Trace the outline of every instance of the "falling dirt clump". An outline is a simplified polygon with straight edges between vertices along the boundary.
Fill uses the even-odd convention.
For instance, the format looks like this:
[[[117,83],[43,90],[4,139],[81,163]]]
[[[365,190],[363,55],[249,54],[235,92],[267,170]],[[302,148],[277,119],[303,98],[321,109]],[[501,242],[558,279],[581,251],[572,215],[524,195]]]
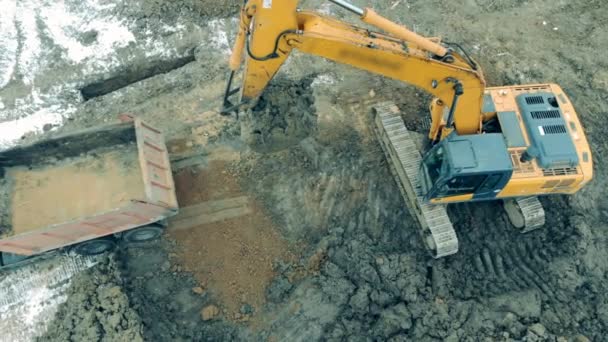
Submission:
[[[101,261],[96,266],[74,278],[68,293],[68,300],[61,305],[55,318],[50,324],[46,334],[38,339],[38,341],[129,341],[134,342],[143,341],[142,334],[143,327],[139,316],[130,306],[129,299],[123,291],[121,278],[113,259],[106,259]]]
[[[241,138],[255,150],[261,152],[271,152],[281,150],[296,144],[305,138],[314,134],[317,129],[317,119],[312,86],[313,77],[308,77],[296,82],[283,78],[276,78],[266,89],[253,109],[241,114]]]

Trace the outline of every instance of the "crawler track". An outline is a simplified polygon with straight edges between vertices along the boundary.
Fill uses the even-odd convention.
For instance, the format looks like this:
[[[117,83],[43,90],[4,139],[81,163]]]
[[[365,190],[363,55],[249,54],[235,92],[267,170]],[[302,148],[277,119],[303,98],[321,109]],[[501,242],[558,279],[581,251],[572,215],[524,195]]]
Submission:
[[[421,234],[427,247],[435,259],[454,254],[458,251],[458,240],[444,205],[437,205],[426,203],[423,198],[418,178],[418,172],[421,159],[421,155],[414,141],[405,126],[399,113],[399,109],[392,102],[383,102],[372,105],[374,117],[374,131],[391,166],[391,171],[396,181],[404,199],[413,216],[417,217],[421,230]]]
[[[545,212],[540,202],[537,197],[519,197],[519,198],[504,200],[504,206],[505,210],[511,222],[515,227],[520,228],[522,233],[525,233],[542,227],[545,223]]]

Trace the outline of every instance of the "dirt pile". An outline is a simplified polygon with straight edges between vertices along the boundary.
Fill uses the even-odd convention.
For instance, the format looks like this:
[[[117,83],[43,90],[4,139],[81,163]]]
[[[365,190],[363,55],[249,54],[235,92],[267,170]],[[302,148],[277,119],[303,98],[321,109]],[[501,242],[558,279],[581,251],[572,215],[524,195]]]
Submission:
[[[172,261],[178,264],[183,271],[192,272],[204,291],[209,291],[218,299],[226,314],[226,318],[232,320],[249,319],[253,313],[260,311],[265,301],[266,288],[275,275],[273,266],[279,259],[283,261],[293,259],[294,248],[289,246],[281,236],[271,220],[260,205],[250,198],[246,197],[234,177],[230,173],[227,163],[213,161],[206,167],[196,167],[184,169],[175,175],[178,201],[182,209],[180,214],[171,220],[168,230],[169,236],[181,247],[176,250]],[[199,217],[189,215],[191,209],[205,214]],[[183,220],[181,216],[190,216]]]
[[[140,317],[131,307],[127,295],[123,292],[121,276],[113,259],[105,259],[89,270],[75,277],[69,290],[67,301],[61,305],[55,318],[50,324],[46,334],[38,339],[38,341],[65,341],[69,340],[82,341],[143,341],[142,334],[142,325]]]
[[[46,141],[26,147],[5,151],[0,158],[2,162],[0,173],[0,194],[4,194],[0,208],[0,233],[13,234],[21,234],[52,225],[71,221],[111,210],[123,206],[133,199],[145,199],[141,170],[138,161],[138,149],[135,143],[120,143],[122,139],[129,141],[128,136],[122,137],[126,127],[113,131],[111,127],[119,126],[108,126],[107,128],[60,139]],[[98,136],[105,136],[101,139],[94,139]],[[79,203],[70,205],[64,203]]]
[[[129,297],[133,309],[140,314],[143,324],[143,336],[146,341],[194,341],[243,340],[247,334],[240,331],[237,325],[225,323],[225,313],[218,311],[207,309],[203,318],[203,310],[211,306],[217,306],[218,300],[189,273],[183,271],[180,265],[171,264],[168,251],[175,250],[179,247],[167,241],[160,241],[148,245],[143,248],[133,248],[125,250],[120,254],[125,282],[124,288]],[[205,321],[204,318],[214,318]],[[213,312],[217,315],[208,315]]]
[[[241,131],[241,138],[257,151],[266,152],[277,151],[296,144],[305,138],[315,133],[317,125],[317,121],[311,85],[314,77],[308,77],[295,82],[287,79],[278,77],[271,82],[253,108],[244,113],[240,113]]]
[[[137,145],[133,143],[96,150],[68,160],[62,160],[50,165],[21,166],[7,169],[7,177],[13,185],[11,209],[12,215],[12,224],[15,234],[19,234],[57,224],[76,220],[112,210],[128,204],[132,199],[144,199],[145,195],[141,169],[139,165]],[[80,205],[66,205],[66,203],[77,203]],[[34,211],[38,215],[31,215]]]

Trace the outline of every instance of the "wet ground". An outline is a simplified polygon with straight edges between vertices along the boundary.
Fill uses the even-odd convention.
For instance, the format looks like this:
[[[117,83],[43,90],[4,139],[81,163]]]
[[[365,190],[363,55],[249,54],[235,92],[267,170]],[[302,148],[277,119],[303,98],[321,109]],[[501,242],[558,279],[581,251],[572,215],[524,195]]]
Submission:
[[[204,2],[171,3],[146,1],[118,5],[111,11],[137,38],[145,32],[166,44],[177,44],[181,52],[155,59],[128,57],[143,47],[136,42],[115,54],[124,61],[111,71],[86,74],[82,67],[58,63],[80,88],[101,83],[103,91],[84,102],[80,97],[70,102],[69,118],[49,134],[112,121],[118,113],[135,113],[167,133],[183,216],[175,219],[163,240],[142,248],[123,250],[104,263],[78,275],[44,338],[54,340],[68,336],[96,340],[118,336],[148,340],[252,340],[295,341],[326,340],[460,341],[497,340],[601,341],[608,332],[607,261],[607,203],[603,196],[608,145],[601,126],[606,112],[608,78],[606,62],[596,52],[608,44],[608,9],[601,1],[467,1],[463,3],[409,0],[371,3],[377,10],[427,36],[439,35],[464,45],[482,65],[489,85],[553,82],[560,84],[572,99],[586,129],[594,153],[595,181],[576,195],[542,198],[548,219],[545,228],[522,236],[511,227],[497,202],[453,205],[449,211],[461,241],[458,255],[435,261],[426,253],[372,133],[368,107],[375,101],[392,100],[403,110],[408,128],[421,130],[429,98],[416,89],[360,71],[297,53],[287,62],[273,91],[290,95],[294,89],[309,89],[312,95],[300,104],[308,110],[299,117],[292,102],[281,104],[291,114],[276,118],[278,112],[267,111],[264,118],[280,129],[259,133],[271,139],[252,137],[253,149],[241,139],[240,131],[251,123],[218,116],[218,111],[227,71],[228,41],[234,34],[236,6]],[[94,316],[78,322],[91,329],[74,329],[71,317],[79,316],[79,298],[89,298]],[[305,1],[301,5],[345,18],[349,15],[321,1]],[[0,92],[3,100],[21,98],[8,84]],[[163,26],[188,28],[179,33],[163,35]],[[158,60],[171,60],[173,68],[159,67]],[[45,78],[49,85],[63,83],[50,76]],[[118,323],[111,318],[118,313],[125,318]]]

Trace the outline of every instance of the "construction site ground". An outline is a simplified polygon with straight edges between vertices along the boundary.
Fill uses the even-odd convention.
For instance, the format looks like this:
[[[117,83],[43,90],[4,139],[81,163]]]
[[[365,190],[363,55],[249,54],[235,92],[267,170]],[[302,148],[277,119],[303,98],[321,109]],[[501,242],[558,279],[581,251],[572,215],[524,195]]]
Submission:
[[[92,0],[52,2],[7,0],[1,15],[0,62],[0,144],[2,148],[117,120],[118,113],[135,114],[166,133],[181,213],[170,220],[167,232],[160,241],[94,258],[57,255],[34,264],[0,273],[0,340],[175,341],[207,340],[298,341],[514,341],[605,341],[608,331],[608,202],[605,197],[608,151],[603,120],[608,116],[608,63],[603,55],[608,45],[608,5],[599,0],[481,0],[453,1],[431,0],[352,1],[361,6],[369,6],[426,36],[440,36],[463,45],[482,66],[489,86],[552,82],[560,84],[573,101],[587,133],[594,159],[594,181],[574,196],[542,197],[547,219],[544,228],[523,235],[510,225],[499,202],[455,204],[448,211],[460,240],[459,254],[435,261],[427,254],[370,125],[369,104],[390,100],[398,105],[409,130],[424,132],[429,96],[413,87],[295,51],[265,96],[267,107],[238,119],[218,115],[228,71],[227,62],[237,23],[239,1],[182,1],[138,0],[109,4]],[[301,8],[314,9],[355,23],[356,18],[324,0],[301,1]],[[23,128],[28,121],[38,133]]]

